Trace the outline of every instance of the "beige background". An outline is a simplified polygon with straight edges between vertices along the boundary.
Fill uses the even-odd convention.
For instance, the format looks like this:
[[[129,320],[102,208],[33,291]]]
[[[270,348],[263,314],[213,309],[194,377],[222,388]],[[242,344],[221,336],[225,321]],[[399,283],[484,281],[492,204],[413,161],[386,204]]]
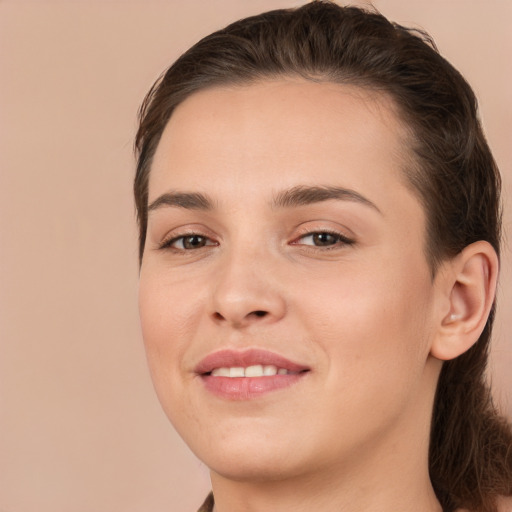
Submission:
[[[137,283],[136,235],[131,194],[133,163],[131,150],[138,106],[150,84],[169,63],[201,36],[237,18],[271,8],[301,4],[293,0],[230,0],[142,1],[87,0],[50,1],[0,0],[0,491],[0,512],[162,512],[195,510],[209,486],[206,470],[192,457],[167,422],[155,398],[145,364],[137,317],[136,299]],[[489,140],[503,172],[507,211],[504,219],[510,239],[512,219],[512,100],[510,90],[512,75],[511,0],[375,0],[376,7],[397,22],[422,26],[433,34],[442,52],[465,74],[477,91]],[[509,245],[505,250],[498,322],[491,364],[497,399],[512,417],[512,259]]]

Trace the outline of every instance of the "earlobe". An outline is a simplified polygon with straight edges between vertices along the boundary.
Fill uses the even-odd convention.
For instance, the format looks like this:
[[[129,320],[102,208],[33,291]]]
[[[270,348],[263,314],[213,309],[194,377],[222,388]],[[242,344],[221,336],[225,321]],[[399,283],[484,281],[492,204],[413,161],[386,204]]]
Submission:
[[[496,286],[499,262],[496,252],[488,242],[480,241],[468,246],[458,255],[447,263],[451,270],[443,274],[444,284],[444,289],[448,299],[448,310],[442,313],[435,338],[431,348],[431,355],[442,360],[454,359],[469,349],[478,339],[484,328],[495,297]]]

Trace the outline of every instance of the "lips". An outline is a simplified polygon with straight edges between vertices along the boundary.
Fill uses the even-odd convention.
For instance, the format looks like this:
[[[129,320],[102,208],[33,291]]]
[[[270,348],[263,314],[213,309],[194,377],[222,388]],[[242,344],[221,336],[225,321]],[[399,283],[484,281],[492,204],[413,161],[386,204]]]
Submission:
[[[250,349],[245,351],[223,350],[212,353],[201,361],[194,370],[198,374],[205,374],[210,373],[217,368],[226,368],[241,367],[245,368],[256,365],[267,366],[274,366],[295,373],[310,369],[306,366],[295,363],[279,355],[272,352],[259,349]]]
[[[246,400],[258,397],[262,395],[288,387],[302,379],[310,371],[308,367],[291,361],[275,353],[258,349],[250,349],[245,351],[223,350],[209,355],[198,364],[195,371],[201,378],[207,390],[220,397],[231,400]]]

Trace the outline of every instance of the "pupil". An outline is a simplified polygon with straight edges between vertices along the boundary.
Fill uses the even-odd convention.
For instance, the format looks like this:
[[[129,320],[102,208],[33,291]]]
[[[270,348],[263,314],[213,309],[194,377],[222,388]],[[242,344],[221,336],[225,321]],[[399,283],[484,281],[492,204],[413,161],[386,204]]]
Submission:
[[[335,236],[329,233],[316,233],[313,238],[315,245],[323,246],[328,245],[330,245],[336,242],[335,237]]]
[[[186,237],[183,242],[184,247],[188,249],[191,249],[201,247],[205,245],[205,241],[204,237],[196,235],[191,235],[193,236]]]

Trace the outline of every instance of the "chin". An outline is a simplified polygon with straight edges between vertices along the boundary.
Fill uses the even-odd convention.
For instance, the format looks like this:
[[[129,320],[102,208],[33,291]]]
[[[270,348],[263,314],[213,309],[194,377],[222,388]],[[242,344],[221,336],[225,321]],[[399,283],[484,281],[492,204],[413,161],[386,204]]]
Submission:
[[[200,445],[194,443],[189,445],[200,460],[207,465],[209,469],[227,479],[238,481],[268,481],[279,480],[293,473],[293,468],[302,466],[300,462],[293,454],[297,455],[301,451],[291,446],[285,439],[290,436],[281,437],[275,434],[270,437],[253,431],[239,436],[230,436],[212,437],[210,442],[206,441]]]
[[[272,454],[265,455],[260,453],[255,458],[253,453],[246,451],[242,458],[238,455],[233,457],[225,454],[218,457],[211,457],[211,460],[205,461],[210,470],[227,479],[240,482],[249,481],[253,483],[258,482],[262,482],[277,481],[288,478],[295,473],[292,467],[300,467],[300,464],[295,464],[287,458]]]

